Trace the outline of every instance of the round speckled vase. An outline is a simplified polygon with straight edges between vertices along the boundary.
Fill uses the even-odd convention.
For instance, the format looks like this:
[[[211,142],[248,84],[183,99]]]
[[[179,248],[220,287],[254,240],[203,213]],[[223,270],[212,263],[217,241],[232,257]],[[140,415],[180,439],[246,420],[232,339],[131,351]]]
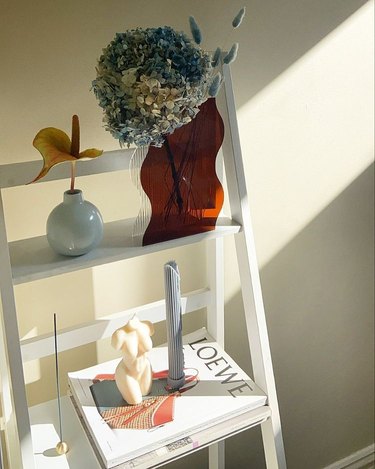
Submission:
[[[98,209],[90,201],[85,201],[81,190],[69,191],[64,192],[63,202],[54,208],[47,219],[47,239],[52,249],[58,253],[67,256],[79,256],[87,253],[98,245],[102,239],[103,235],[103,223],[101,215]]]

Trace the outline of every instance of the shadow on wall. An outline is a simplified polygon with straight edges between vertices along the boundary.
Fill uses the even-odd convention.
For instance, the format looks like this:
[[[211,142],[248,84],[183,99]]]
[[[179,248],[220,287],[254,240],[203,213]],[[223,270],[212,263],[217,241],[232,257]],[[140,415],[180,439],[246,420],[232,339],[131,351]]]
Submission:
[[[241,45],[240,60],[232,65],[232,71],[235,83],[241,83],[241,79],[248,77],[244,82],[247,86],[236,86],[236,101],[239,107],[244,104],[314,46],[368,1],[369,0],[323,0],[305,1],[285,0],[281,2],[277,0],[270,0],[266,2],[260,0],[243,2],[248,7],[246,21],[250,26],[246,28],[239,28],[236,38]]]
[[[371,165],[260,271],[281,414],[288,465],[289,469],[316,469],[327,465],[371,444],[374,438],[373,422],[374,384],[373,332],[374,238],[374,196],[373,165]],[[227,447],[227,460],[229,469],[250,467],[257,469],[265,468],[259,431],[249,431],[229,440]],[[241,294],[237,294],[226,306],[227,317],[236,314],[237,321],[231,321],[226,347],[246,371],[250,371],[243,348],[246,338]],[[241,448],[252,448],[246,455]]]

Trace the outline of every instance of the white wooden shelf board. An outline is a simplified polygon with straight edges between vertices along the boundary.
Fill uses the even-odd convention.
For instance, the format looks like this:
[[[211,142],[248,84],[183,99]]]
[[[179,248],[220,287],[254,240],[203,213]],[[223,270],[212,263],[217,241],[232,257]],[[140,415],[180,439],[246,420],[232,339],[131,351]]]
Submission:
[[[76,167],[76,177],[77,177],[129,169],[129,162],[134,152],[134,148],[129,149],[124,149],[105,152],[99,157],[94,159],[78,160]],[[40,160],[30,161],[0,165],[0,189],[24,185],[28,183],[39,173],[43,165],[41,158]],[[70,164],[58,164],[52,168],[44,178],[36,183],[44,183],[44,182],[70,178]]]
[[[135,219],[129,219],[106,223],[104,227],[104,235],[103,240],[99,247],[80,257],[69,257],[55,254],[48,244],[46,236],[42,236],[20,240],[9,243],[13,282],[15,285],[69,272],[127,259],[189,244],[195,243],[203,240],[216,238],[240,232],[241,226],[228,218],[220,217],[214,230],[147,246],[133,246],[132,229]]]
[[[59,442],[57,401],[54,400],[29,408],[32,433],[34,454],[36,469],[80,469],[84,468],[101,469],[101,466],[83,429],[69,397],[63,397],[61,401],[63,421],[63,439],[69,445],[70,451],[65,455],[58,456],[55,451],[55,446]],[[205,431],[192,434],[187,442],[184,438],[180,447],[171,453],[165,448],[146,454],[142,457],[143,463],[137,464],[137,469],[144,469],[150,467],[159,467],[169,461],[177,459],[187,454],[201,449],[213,443],[238,433],[261,423],[271,416],[269,406],[262,406],[255,409],[217,424]],[[126,468],[131,466],[121,465],[117,468]]]

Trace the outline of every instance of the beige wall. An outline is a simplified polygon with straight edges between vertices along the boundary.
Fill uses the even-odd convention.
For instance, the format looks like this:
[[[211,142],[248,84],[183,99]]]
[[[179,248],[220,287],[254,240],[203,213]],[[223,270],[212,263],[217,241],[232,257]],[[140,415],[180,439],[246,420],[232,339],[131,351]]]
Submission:
[[[364,0],[266,1],[160,1],[39,0],[35,2],[2,0],[0,19],[1,99],[0,163],[41,159],[31,143],[36,132],[47,125],[69,130],[71,114],[80,114],[83,147],[95,146],[109,151],[119,146],[102,127],[100,110],[90,90],[96,59],[115,32],[138,26],[170,25],[187,31],[187,17],[193,13],[203,30],[205,47],[230,46],[233,41],[240,41],[239,59],[232,65],[241,137],[278,390],[289,468],[317,469],[372,443],[373,361],[373,184],[372,57],[373,3]],[[205,268],[198,261],[204,254],[204,244],[141,259],[107,266],[16,287],[21,336],[50,331],[53,311],[58,313],[61,327],[98,316],[162,297],[161,265],[172,257],[180,264],[184,291],[199,287],[205,278]],[[65,182],[7,190],[4,196],[11,240],[41,234],[49,211],[60,201]],[[137,196],[125,173],[82,179],[79,184],[87,198],[99,206],[106,221],[136,213]],[[226,302],[228,350],[249,370],[238,278],[232,241],[227,241]],[[258,429],[231,439],[228,444],[228,468],[264,467]],[[53,397],[52,361],[45,360],[26,366],[30,403]],[[105,343],[62,354],[61,371],[82,367],[112,354]],[[248,17],[236,35],[230,32],[230,19],[243,3],[248,7]],[[172,467],[201,467],[207,455],[203,452],[177,463]],[[199,314],[186,327],[202,323]]]

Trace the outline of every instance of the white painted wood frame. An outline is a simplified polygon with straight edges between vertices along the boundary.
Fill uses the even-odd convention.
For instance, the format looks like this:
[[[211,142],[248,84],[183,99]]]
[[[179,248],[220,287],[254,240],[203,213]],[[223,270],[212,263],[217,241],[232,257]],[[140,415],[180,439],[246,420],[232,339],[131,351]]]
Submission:
[[[7,459],[11,468],[34,468],[34,462],[28,409],[27,404],[21,352],[19,344],[19,336],[14,293],[12,282],[11,270],[6,231],[2,197],[0,191],[0,319],[1,323],[0,352],[1,399],[2,409],[2,422],[1,429],[4,433],[7,449]]]
[[[19,337],[13,286],[17,284],[77,270],[170,248],[207,240],[208,272],[209,288],[184,294],[183,303],[184,312],[188,313],[206,307],[208,332],[224,345],[224,276],[223,236],[231,235],[235,237],[248,335],[255,381],[267,393],[269,409],[258,411],[265,417],[260,419],[267,465],[267,469],[282,468],[286,467],[279,412],[259,276],[252,231],[231,80],[229,67],[223,66],[224,81],[223,116],[225,127],[225,137],[223,147],[224,163],[232,218],[221,217],[216,230],[211,232],[136,249],[120,243],[116,237],[116,230],[132,222],[122,221],[106,226],[108,238],[101,247],[93,253],[81,258],[62,260],[49,255],[42,259],[35,260],[31,253],[34,246],[46,246],[46,236],[8,243],[1,196],[0,192],[0,358],[1,398],[2,414],[1,429],[6,435],[7,457],[12,468],[34,469],[34,462],[22,362],[53,354],[53,338],[51,333],[19,342]],[[66,350],[107,337],[132,314],[133,310],[127,310],[67,329],[59,331],[60,350]],[[99,159],[77,164],[78,176],[128,169],[133,150],[124,150],[107,153]],[[0,189],[26,184],[40,168],[40,162],[35,161],[0,166]],[[221,435],[210,447],[210,469],[223,469],[225,460],[224,442],[216,442],[226,437]],[[144,318],[164,320],[164,301],[138,306],[137,311]],[[68,169],[62,165],[53,169],[45,181],[69,178]]]
[[[286,469],[286,463],[277,396],[272,363],[261,287],[253,233],[242,156],[236,112],[235,103],[229,66],[224,65],[223,70],[226,106],[227,112],[223,112],[225,135],[223,146],[224,163],[226,172],[228,194],[232,219],[236,220],[242,226],[242,230],[235,236],[238,263],[241,281],[241,285],[252,364],[255,382],[266,392],[272,415],[262,426],[262,432],[267,468]]]

